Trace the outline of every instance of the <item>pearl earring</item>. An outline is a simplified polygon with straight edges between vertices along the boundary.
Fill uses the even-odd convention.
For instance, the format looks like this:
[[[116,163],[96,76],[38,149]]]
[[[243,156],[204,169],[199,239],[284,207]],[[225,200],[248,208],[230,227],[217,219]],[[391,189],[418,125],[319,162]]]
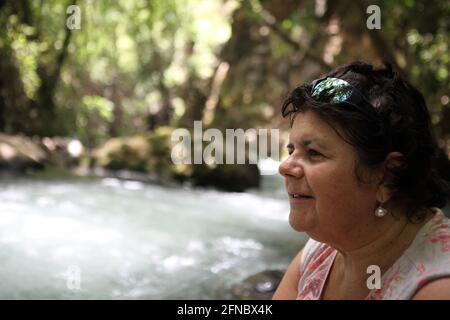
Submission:
[[[387,213],[387,211],[383,206],[381,202],[380,204],[376,210],[375,211],[375,216],[380,218],[385,216]]]

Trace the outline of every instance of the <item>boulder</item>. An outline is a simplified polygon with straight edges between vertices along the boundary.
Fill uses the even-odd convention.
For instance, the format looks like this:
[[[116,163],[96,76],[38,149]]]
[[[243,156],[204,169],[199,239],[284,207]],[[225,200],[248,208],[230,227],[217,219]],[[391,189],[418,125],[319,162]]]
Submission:
[[[199,186],[213,186],[221,190],[237,192],[242,192],[250,188],[257,188],[260,184],[260,173],[256,164],[243,164],[239,165],[235,164],[231,165],[221,164],[222,165],[209,166],[205,164],[200,165],[195,165],[193,168],[192,180],[194,185]]]
[[[112,170],[131,170],[140,172],[144,172],[148,171],[148,162],[151,155],[150,150],[150,146],[145,136],[133,136],[135,137],[119,138],[113,138],[107,141],[104,145],[93,152],[93,165]]]
[[[232,286],[231,290],[232,294],[235,299],[244,300],[270,300],[279,284],[284,274],[284,271],[276,270],[266,270],[251,276]]]
[[[40,141],[35,141],[31,138],[19,135],[8,135],[0,133],[0,168],[4,170],[16,172],[24,172],[30,169],[42,169],[48,160],[48,155],[40,144]]]
[[[91,166],[93,168],[101,168],[114,171],[128,170],[148,174],[156,174],[164,179],[172,179],[181,182],[189,182],[193,185],[198,186],[208,186],[215,187],[222,190],[229,191],[241,192],[249,188],[255,188],[260,186],[260,173],[256,164],[229,165],[185,164],[174,164],[171,157],[172,147],[174,143],[171,140],[171,135],[174,129],[170,127],[159,127],[153,132],[148,132],[130,137],[112,138],[99,148],[93,151]]]
[[[96,149],[92,153],[92,162],[90,166],[104,168],[110,170],[126,170],[144,173],[157,173],[162,176],[171,177],[175,170],[170,157],[171,147],[170,135],[172,130],[167,127],[161,127],[153,132],[149,132],[129,137],[111,138],[102,146]]]

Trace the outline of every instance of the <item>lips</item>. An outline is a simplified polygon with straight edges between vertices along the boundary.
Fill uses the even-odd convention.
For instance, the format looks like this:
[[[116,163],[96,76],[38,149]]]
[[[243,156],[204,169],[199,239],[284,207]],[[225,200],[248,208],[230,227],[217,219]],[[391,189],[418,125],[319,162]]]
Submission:
[[[288,193],[291,198],[298,199],[313,199],[313,197],[305,193],[289,192]]]

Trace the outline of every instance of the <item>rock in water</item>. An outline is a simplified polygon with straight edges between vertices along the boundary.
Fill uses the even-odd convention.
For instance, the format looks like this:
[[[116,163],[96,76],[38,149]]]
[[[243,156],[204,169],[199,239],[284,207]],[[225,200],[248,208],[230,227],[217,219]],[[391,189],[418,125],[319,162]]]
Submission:
[[[234,285],[231,290],[234,298],[242,300],[270,300],[279,284],[285,272],[278,270],[266,270],[253,275]]]

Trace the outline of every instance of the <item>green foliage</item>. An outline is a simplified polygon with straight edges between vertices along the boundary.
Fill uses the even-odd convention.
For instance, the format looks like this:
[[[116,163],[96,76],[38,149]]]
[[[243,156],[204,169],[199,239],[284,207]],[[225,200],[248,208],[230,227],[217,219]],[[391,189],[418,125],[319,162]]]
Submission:
[[[55,134],[76,136],[89,145],[94,146],[113,136],[132,135],[148,130],[153,115],[158,126],[177,125],[188,114],[201,115],[206,101],[212,91],[216,69],[219,63],[226,60],[230,68],[218,92],[214,126],[245,127],[263,125],[279,116],[279,105],[286,92],[294,86],[309,80],[325,70],[309,57],[323,58],[331,41],[341,39],[344,43],[332,64],[341,64],[357,54],[365,26],[364,16],[346,3],[329,2],[325,14],[318,15],[314,1],[297,1],[253,0],[128,0],[106,1],[82,0],[77,2],[81,9],[81,29],[72,31],[64,62],[56,80],[54,93],[55,111],[43,104],[42,92],[51,89],[50,76],[54,73],[68,33],[65,25],[69,1],[47,0],[8,2],[0,12],[0,46],[2,50],[2,70],[17,70],[20,82],[3,75],[4,90],[15,93],[3,99],[5,106],[0,108],[6,123],[15,123],[18,129],[24,131],[20,124],[37,122],[37,126],[28,126],[26,133],[33,134],[33,129],[47,125],[34,114],[38,109],[49,110],[47,119],[53,119]],[[378,0],[382,15],[382,38],[391,47],[407,75],[424,92],[436,123],[441,121],[443,110],[449,106],[450,58],[448,51],[450,5],[448,1],[428,0]],[[356,43],[345,47],[345,41],[353,35],[360,37]],[[0,121],[2,129],[9,127]],[[366,52],[361,52],[359,56],[366,57]]]
[[[82,102],[83,102],[83,106],[88,113],[92,112],[96,112],[100,116],[102,120],[106,121],[110,121],[112,117],[113,103],[114,102],[109,101],[109,100],[99,96],[84,96]]]
[[[6,38],[14,52],[14,55],[17,61],[26,94],[28,98],[33,99],[37,90],[41,83],[39,78],[36,72],[37,68],[39,54],[44,51],[46,47],[45,43],[43,43],[28,41],[27,38],[34,35],[36,31],[35,28],[25,25],[19,24],[18,21],[17,16],[13,15],[9,17],[9,21]]]
[[[211,77],[215,66],[217,49],[230,35],[230,28],[227,16],[222,15],[220,1],[133,1],[123,0],[108,3],[93,1],[84,4],[82,26],[72,44],[72,53],[68,67],[64,69],[62,77],[63,81],[60,94],[65,99],[79,100],[80,95],[93,95],[102,96],[113,102],[115,108],[120,108],[124,120],[120,131],[124,134],[132,134],[146,129],[146,121],[141,121],[149,113],[159,109],[164,97],[161,93],[161,85],[170,91],[169,102],[180,100],[179,92],[186,82],[190,74],[202,79]],[[87,113],[83,106],[77,106],[77,131],[82,130],[82,125],[87,123]],[[102,116],[98,120],[111,127],[114,118]],[[104,134],[90,136],[94,139],[101,138]],[[191,44],[192,53],[186,52]]]
[[[401,1],[383,1],[383,5],[390,14],[386,16],[387,32],[383,33],[386,37],[404,50],[400,53],[405,57],[405,71],[410,77],[413,84],[417,85],[425,95],[435,124],[440,121],[443,109],[448,106],[448,94],[450,87],[450,77],[448,71],[450,67],[450,57],[448,45],[450,38],[450,25],[448,17],[450,16],[450,5],[448,1],[403,0]]]
[[[75,135],[77,136],[86,143],[90,141],[104,141],[109,135],[107,124],[112,120],[113,102],[105,98],[98,96],[84,96],[81,105],[78,109],[76,115],[76,122]]]

